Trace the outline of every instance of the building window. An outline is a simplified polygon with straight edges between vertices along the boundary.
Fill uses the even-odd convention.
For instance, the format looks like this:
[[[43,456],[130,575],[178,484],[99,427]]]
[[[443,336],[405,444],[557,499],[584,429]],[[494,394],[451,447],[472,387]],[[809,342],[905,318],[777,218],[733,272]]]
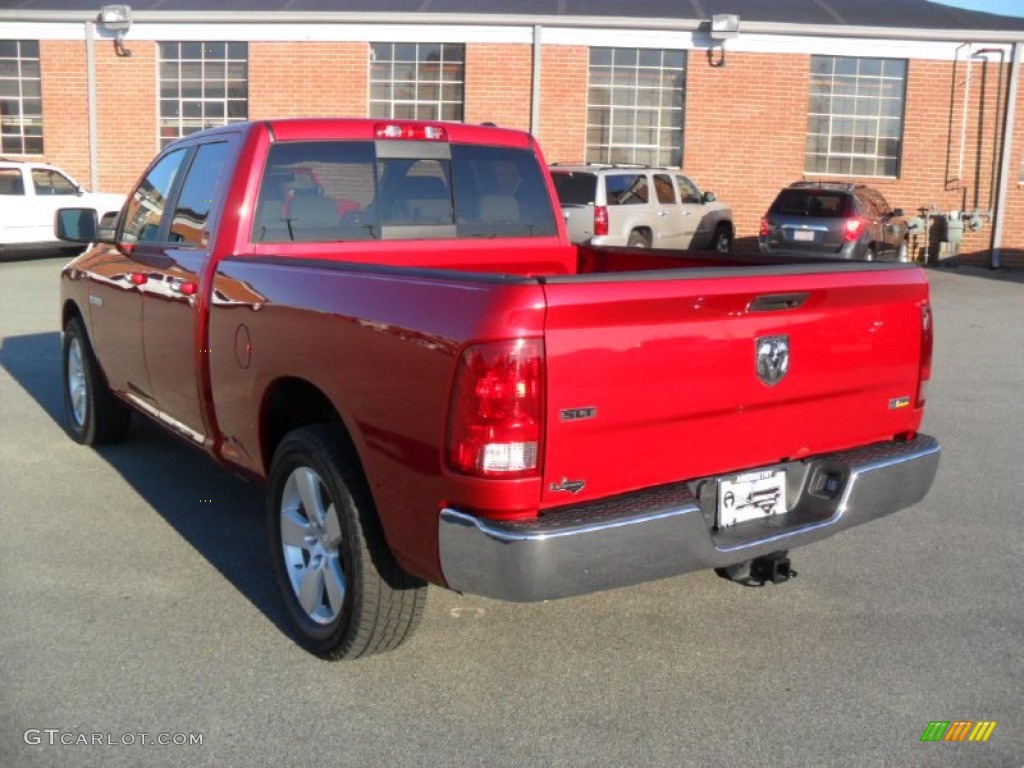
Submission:
[[[686,56],[684,51],[670,50],[614,48],[591,48],[590,56],[586,140],[586,158],[588,162],[653,164],[680,167],[682,163]]]
[[[0,152],[5,154],[28,155],[43,155],[42,110],[39,42],[35,41],[0,40]]]
[[[371,50],[369,112],[371,117],[383,118],[463,121],[465,46],[460,44],[372,43]]]
[[[906,60],[820,56],[811,56],[811,78],[805,165],[805,172],[845,175],[895,177],[899,175],[907,65]]]
[[[159,43],[159,77],[160,81],[159,136],[161,147],[179,138],[208,128],[246,120],[248,116],[248,57],[247,44],[243,42],[218,43],[187,42]]]

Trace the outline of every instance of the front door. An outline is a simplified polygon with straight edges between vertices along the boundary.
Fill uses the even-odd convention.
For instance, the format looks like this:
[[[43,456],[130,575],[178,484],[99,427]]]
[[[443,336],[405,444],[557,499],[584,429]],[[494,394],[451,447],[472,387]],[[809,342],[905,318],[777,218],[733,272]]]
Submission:
[[[104,360],[104,372],[112,389],[131,395],[144,405],[152,405],[149,378],[140,337],[142,332],[142,301],[149,279],[149,261],[154,254],[166,203],[187,151],[181,148],[161,157],[151,168],[132,194],[119,227],[117,245],[100,245],[81,266],[89,280],[89,308],[93,343],[99,359]]]

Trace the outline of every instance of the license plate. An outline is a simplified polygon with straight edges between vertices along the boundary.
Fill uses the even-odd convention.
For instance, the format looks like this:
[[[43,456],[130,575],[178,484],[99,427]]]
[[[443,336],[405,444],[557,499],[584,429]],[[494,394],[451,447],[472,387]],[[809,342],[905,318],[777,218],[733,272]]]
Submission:
[[[718,492],[717,517],[719,527],[727,527],[747,521],[786,513],[786,470],[766,470],[749,473],[718,481]]]
[[[808,230],[795,230],[793,233],[793,239],[797,241],[813,241],[815,238],[815,232]]]

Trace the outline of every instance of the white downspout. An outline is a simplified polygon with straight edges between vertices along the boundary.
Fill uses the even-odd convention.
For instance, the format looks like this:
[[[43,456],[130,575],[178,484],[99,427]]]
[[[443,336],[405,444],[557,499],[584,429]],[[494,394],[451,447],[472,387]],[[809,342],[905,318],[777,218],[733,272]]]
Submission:
[[[999,179],[996,197],[995,216],[992,239],[991,258],[991,268],[998,269],[1001,265],[1001,252],[1003,223],[1005,215],[1007,190],[1012,169],[1011,165],[1016,106],[1019,96],[1019,86],[1022,54],[1024,56],[1024,42],[1018,41],[1013,45],[1013,56],[1007,102],[1007,107],[1004,117],[1004,135],[1002,145]]]
[[[96,109],[97,102],[96,89],[95,56],[95,35],[94,22],[87,20],[84,24],[87,64],[87,103],[89,142],[89,167],[90,191],[95,192],[99,191],[97,118]]]
[[[530,115],[530,133],[536,137],[540,130],[540,104],[541,92],[542,26],[538,24],[533,26],[532,74],[531,106]]]

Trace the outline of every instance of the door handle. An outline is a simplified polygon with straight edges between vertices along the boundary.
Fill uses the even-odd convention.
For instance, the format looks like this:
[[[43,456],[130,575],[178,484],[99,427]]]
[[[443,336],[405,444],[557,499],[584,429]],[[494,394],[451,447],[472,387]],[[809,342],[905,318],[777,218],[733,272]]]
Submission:
[[[668,212],[663,211],[659,211],[658,213],[658,217],[663,218],[667,217],[669,215]]]

